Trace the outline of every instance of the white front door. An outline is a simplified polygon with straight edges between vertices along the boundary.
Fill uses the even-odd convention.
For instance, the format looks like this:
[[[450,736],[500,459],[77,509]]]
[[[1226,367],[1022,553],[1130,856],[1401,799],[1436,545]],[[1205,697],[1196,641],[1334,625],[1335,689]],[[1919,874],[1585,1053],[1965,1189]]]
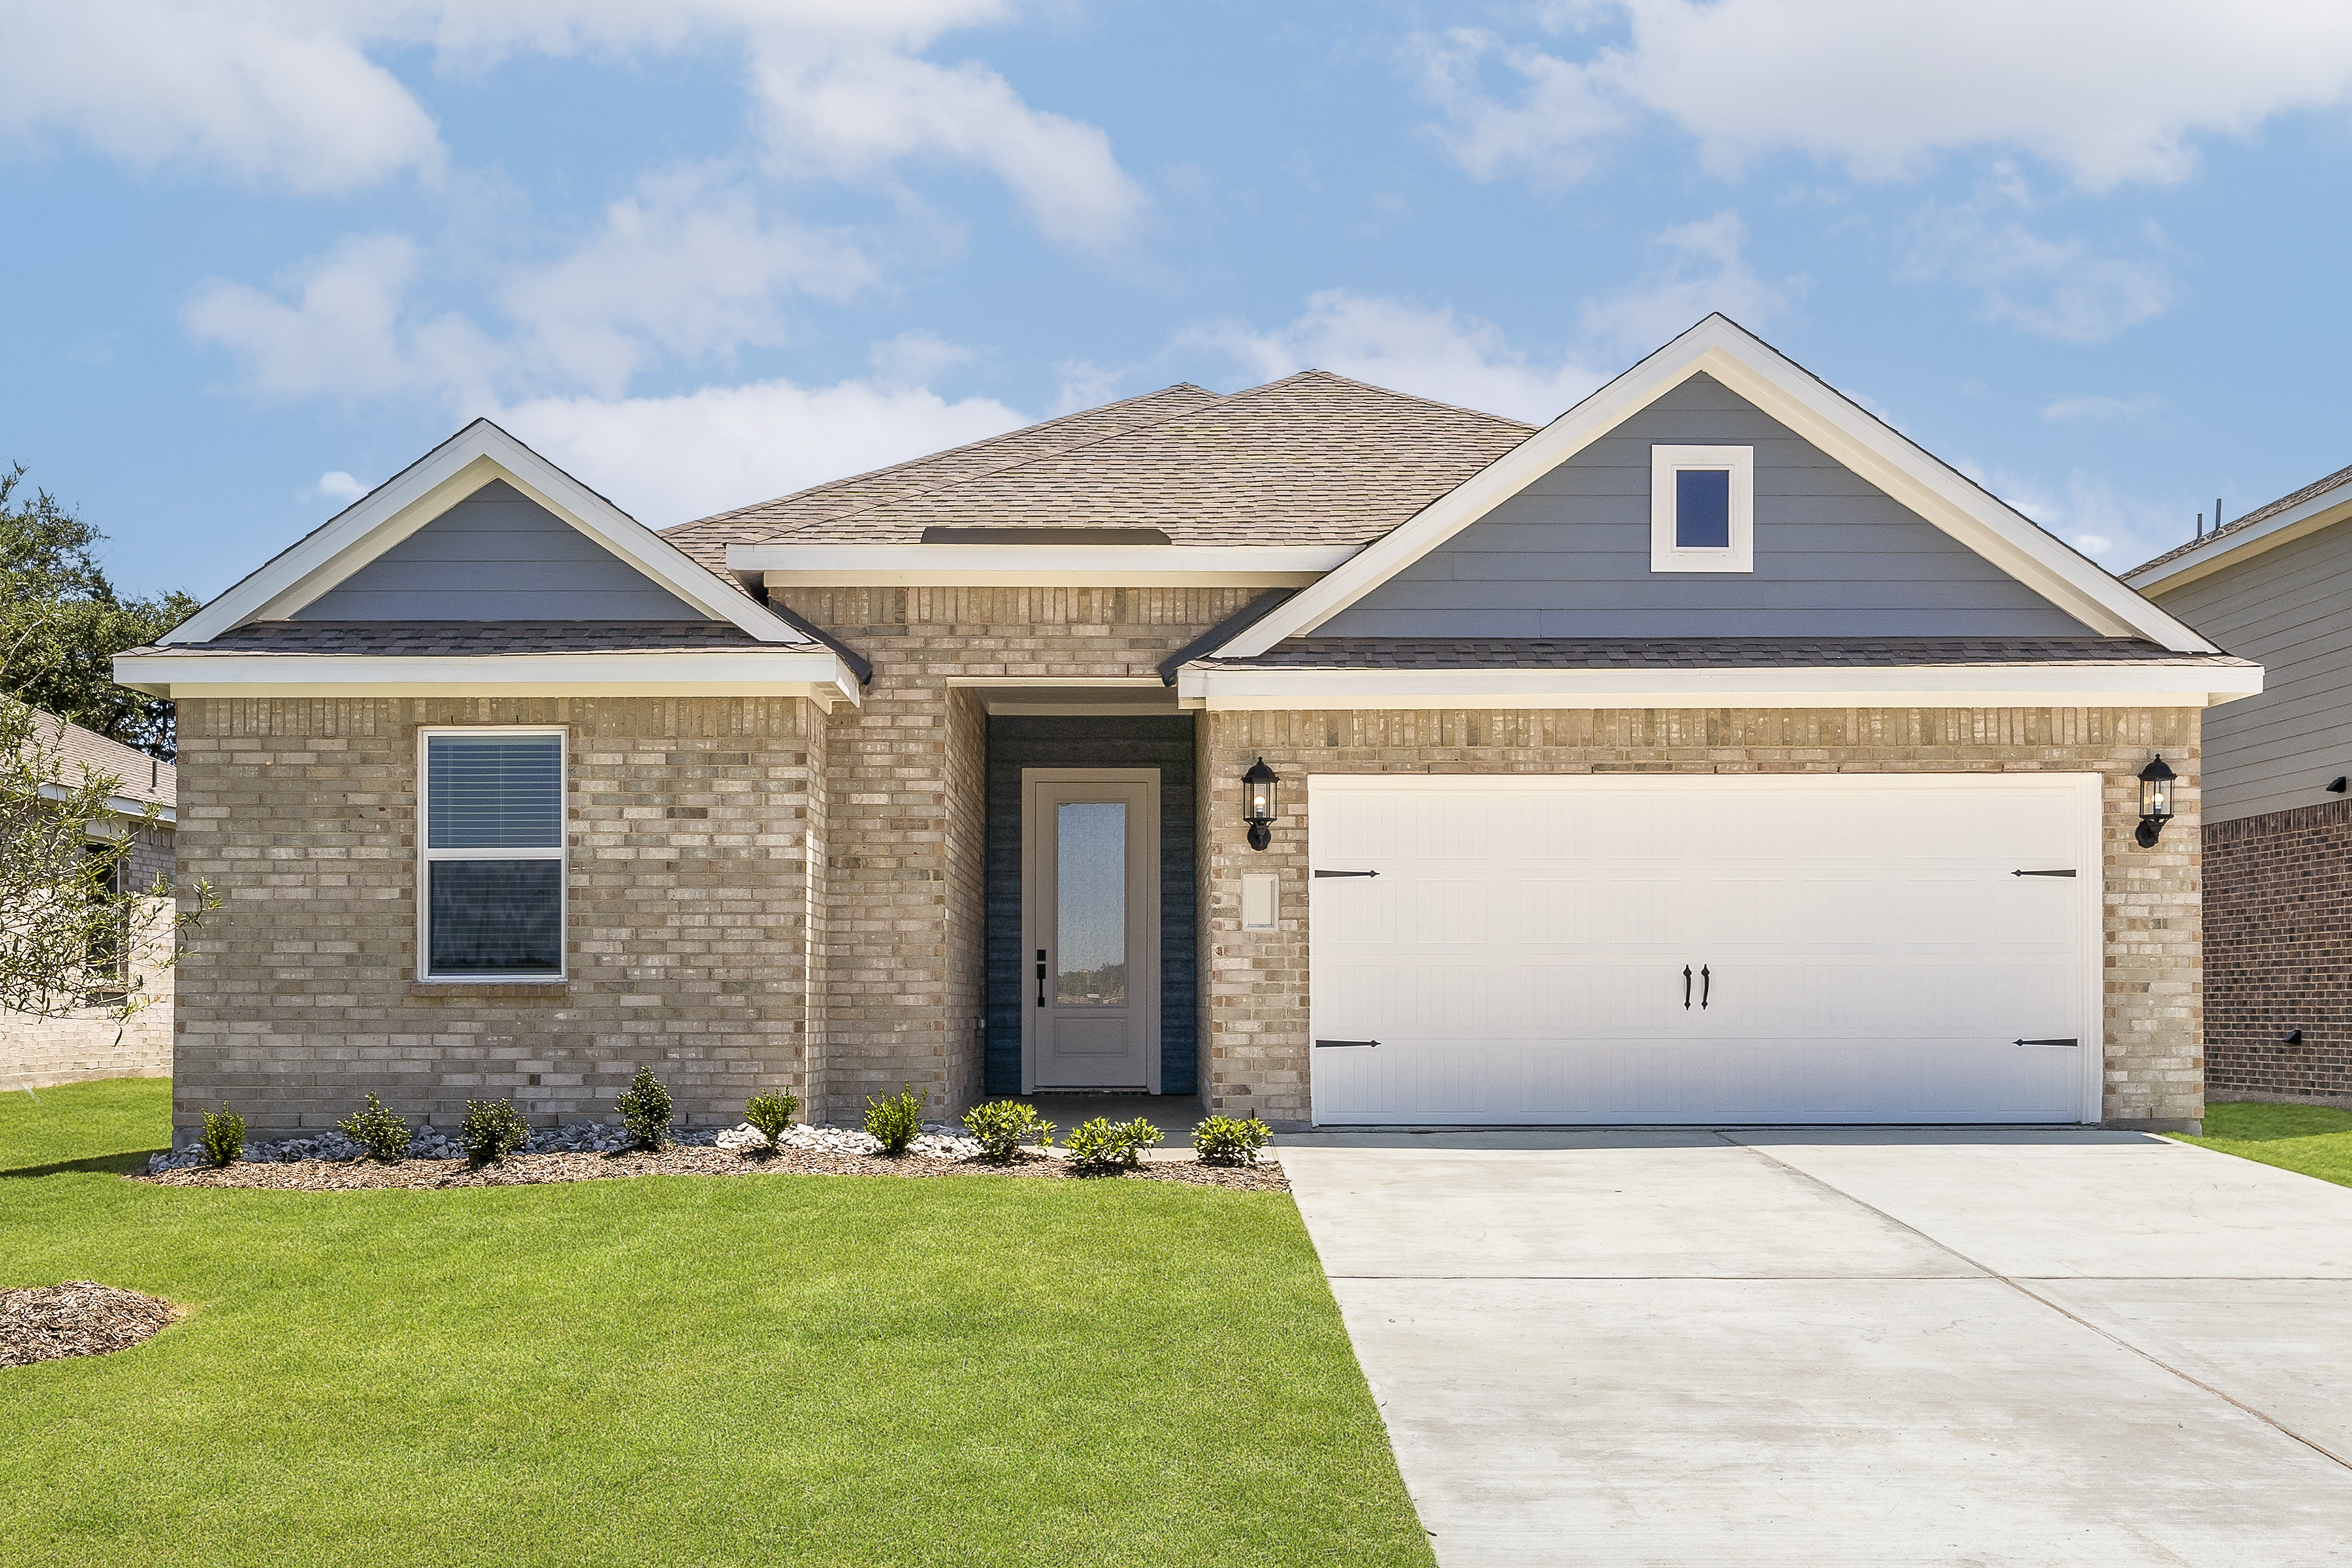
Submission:
[[[2101,1054],[2099,782],[2095,776],[1315,777],[1309,781],[1312,1084],[1318,1122],[2067,1122],[2097,1119]]]
[[[1024,1089],[1158,1089],[1159,956],[1159,788],[1157,769],[1084,770],[1025,769],[1024,774]]]

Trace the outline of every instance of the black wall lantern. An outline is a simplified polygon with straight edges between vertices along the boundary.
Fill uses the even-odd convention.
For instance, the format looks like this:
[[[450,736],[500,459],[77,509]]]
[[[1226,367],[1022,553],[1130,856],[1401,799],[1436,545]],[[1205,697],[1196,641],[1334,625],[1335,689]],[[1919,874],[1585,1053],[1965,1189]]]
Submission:
[[[2160,753],[2139,773],[2141,815],[2135,837],[2140,847],[2153,847],[2158,842],[2164,825],[2174,816],[2172,787],[2175,773],[2164,762]]]
[[[1253,850],[1265,851],[1271,840],[1271,826],[1276,816],[1276,788],[1278,777],[1265,763],[1261,755],[1244,774],[1244,820],[1249,825],[1248,842]]]

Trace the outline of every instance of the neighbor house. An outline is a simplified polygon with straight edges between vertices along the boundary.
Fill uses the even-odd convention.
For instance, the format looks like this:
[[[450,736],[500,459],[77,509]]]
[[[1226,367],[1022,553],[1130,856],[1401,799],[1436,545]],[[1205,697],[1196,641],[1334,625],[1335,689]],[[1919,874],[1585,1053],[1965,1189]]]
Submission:
[[[2352,468],[2340,470],[2130,571],[2125,579],[2174,615],[2269,671],[2264,692],[2214,714],[2207,730],[2203,831],[2208,951],[2206,1033],[2209,1083],[2230,1098],[2299,1100],[2352,1106],[2352,797],[2346,775],[2352,774]]]
[[[120,679],[180,704],[185,865],[227,900],[194,938],[182,988],[178,1118],[227,1100],[259,1128],[320,1127],[369,1092],[446,1123],[470,1096],[509,1095],[538,1121],[600,1117],[638,1064],[660,1072],[695,1120],[736,1119],[750,1092],[792,1088],[818,1121],[855,1121],[866,1096],[912,1084],[940,1115],[987,1096],[1097,1089],[1188,1096],[1277,1123],[1997,1122],[2193,1126],[2200,1116],[2198,757],[2203,709],[2257,691],[2261,677],[1755,337],[1713,316],[1541,429],[1312,372],[1224,396],[1184,384],[653,534],[492,424],[478,421],[226,593],[160,646],[121,656]],[[2176,821],[2143,847],[2143,771],[2174,769]]]
[[[89,956],[97,982],[78,1007],[53,1016],[0,1009],[0,1091],[105,1078],[169,1076],[173,1067],[174,970],[168,961],[174,942],[167,900],[140,900],[123,930]],[[118,892],[137,892],[174,878],[175,766],[54,715],[37,712],[36,746],[60,785],[80,786],[89,779],[116,780],[106,811],[87,831],[116,842],[128,835],[131,852],[115,858],[112,872]],[[137,997],[139,1005],[124,1017],[124,997]]]

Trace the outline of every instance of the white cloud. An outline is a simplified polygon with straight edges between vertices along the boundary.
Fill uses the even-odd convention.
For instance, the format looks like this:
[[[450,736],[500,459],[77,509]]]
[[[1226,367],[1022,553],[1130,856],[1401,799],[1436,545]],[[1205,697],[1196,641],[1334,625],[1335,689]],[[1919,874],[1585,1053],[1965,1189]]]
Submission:
[[[520,402],[492,414],[502,426],[652,527],[662,527],[994,435],[1028,422],[992,398],[949,401],[925,388],[883,388],[850,381],[818,389],[770,380],[739,386],[715,386],[676,396],[631,398],[547,397]]]
[[[144,169],[167,162],[195,163],[248,182],[271,182],[308,194],[367,185],[405,170],[437,171],[445,154],[431,118],[396,78],[364,55],[363,36],[330,12],[263,5],[194,6],[161,0],[7,0],[0,8],[0,130],[22,137],[52,128],[81,136],[109,155]]]
[[[714,43],[745,59],[757,112],[781,160],[802,171],[873,181],[900,160],[930,156],[968,163],[995,174],[1051,239],[1084,248],[1110,248],[1129,238],[1147,202],[1097,127],[1029,106],[1001,75],[973,61],[944,67],[916,57],[949,30],[1012,20],[1012,0],[0,0],[0,135],[67,132],[137,167],[177,163],[307,193],[362,188],[408,170],[437,175],[446,157],[432,117],[413,91],[370,54],[429,46],[443,74],[480,73],[512,54],[632,56]]]
[[[2129,420],[2146,417],[2162,410],[2165,400],[2158,394],[2147,393],[2127,400],[2095,395],[2083,395],[2054,399],[2038,411],[2043,420],[2057,422],[2085,420]]]
[[[930,155],[969,163],[992,171],[1013,190],[1041,231],[1057,243],[1095,250],[1115,247],[1130,237],[1146,204],[1142,191],[1118,166],[1107,136],[1097,127],[1027,106],[1000,75],[971,61],[950,68],[884,49],[853,49],[826,56],[797,47],[768,49],[758,68],[767,133],[781,168],[857,179],[906,157]]]
[[[1656,243],[1666,254],[1663,265],[1650,271],[1628,288],[1581,307],[1585,331],[1623,352],[1642,354],[1657,348],[1711,312],[1719,311],[1759,332],[1789,307],[1787,289],[1766,282],[1750,268],[1741,255],[1748,231],[1737,212],[1726,210],[1706,219],[1671,227],[1657,235]]]
[[[1486,35],[1458,33],[1416,41],[1418,75],[1448,120],[1442,132],[1466,171],[1486,179],[1517,167],[1553,179],[1576,171],[1619,123],[1644,113],[1665,118],[1696,140],[1706,165],[1722,174],[1779,151],[1805,152],[1871,180],[1916,175],[1941,153],[1971,149],[2022,150],[2052,162],[2085,187],[2180,179],[2194,166],[2193,137],[2246,133],[2280,112],[2342,103],[2352,89],[2352,8],[2302,0],[2150,0],[2053,5],[2045,0],[1980,0],[1969,5],[1901,5],[1879,0],[1598,0],[1570,7],[1553,20],[1586,30],[1606,22],[1609,42],[1585,51],[1510,45]],[[1497,94],[1477,80],[1478,65],[1490,57],[1523,84],[1516,94]]]
[[[222,280],[200,287],[183,313],[193,335],[229,350],[243,362],[249,389],[282,396],[331,395],[343,400],[419,393],[435,394],[459,406],[478,406],[501,391],[557,388],[618,396],[635,374],[660,357],[686,363],[785,341],[782,298],[794,290],[838,300],[874,280],[876,268],[850,243],[762,219],[749,197],[687,174],[646,180],[638,193],[609,206],[596,233],[577,249],[551,262],[509,266],[499,291],[511,330],[497,335],[456,310],[436,310],[419,298],[425,255],[412,240],[388,234],[356,237],[279,279],[274,291]]]
[[[2011,172],[2000,169],[1969,201],[1954,205],[1929,201],[1904,223],[1902,275],[1919,280],[1953,280],[1981,289],[1981,311],[1986,319],[2010,321],[2037,335],[2074,343],[2099,342],[2168,310],[2179,295],[2168,268],[2157,257],[2101,254],[2081,237],[2053,239],[2033,233],[2016,214],[2028,201]],[[2161,236],[2150,233],[2151,245],[2161,246]]]
[[[2021,512],[2111,572],[2125,571],[2189,539],[2193,531],[2193,508],[2184,513],[2166,504],[2122,496],[2105,478],[2076,468],[2057,487],[2014,473],[1987,470],[1963,460],[1954,466]]]
[[[1269,332],[1230,322],[1196,330],[1181,337],[1179,344],[1221,351],[1255,380],[1269,381],[1307,368],[1318,368],[1423,397],[1535,422],[1549,421],[1606,379],[1572,358],[1555,365],[1538,363],[1510,346],[1500,328],[1480,319],[1385,298],[1334,289],[1312,294],[1301,317]]]
[[[348,505],[360,500],[367,493],[368,488],[349,472],[341,470],[328,470],[320,475],[310,493],[313,496]]]
[[[527,331],[526,356],[543,373],[614,395],[657,352],[687,360],[785,341],[778,296],[791,289],[838,300],[876,280],[876,268],[844,239],[762,220],[751,200],[740,191],[714,190],[692,174],[646,180],[639,193],[608,206],[602,229],[591,242],[551,266],[520,270],[505,289],[506,309]]]

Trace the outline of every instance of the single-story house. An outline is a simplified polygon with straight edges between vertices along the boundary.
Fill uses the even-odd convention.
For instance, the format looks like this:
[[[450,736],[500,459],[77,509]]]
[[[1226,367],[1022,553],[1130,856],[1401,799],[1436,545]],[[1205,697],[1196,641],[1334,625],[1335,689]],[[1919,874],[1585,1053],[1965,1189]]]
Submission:
[[[2198,804],[2202,710],[2259,690],[2260,668],[2231,657],[1746,331],[1711,316],[1540,429],[1312,371],[1224,396],[1186,384],[654,533],[492,424],[476,422],[247,577],[117,675],[180,705],[184,864],[226,900],[194,937],[182,984],[178,1117],[228,1100],[257,1128],[320,1127],[371,1091],[443,1123],[470,1097],[509,1095],[537,1121],[599,1116],[638,1064],[654,1066],[698,1123],[784,1086],[820,1121],[855,1121],[866,1096],[911,1083],[938,1115],[988,1096],[1093,1089],[1203,1096],[1210,1110],[1318,1124],[2047,1122],[2188,1128],[2201,1116]]]
[[[56,1015],[0,1009],[0,1091],[107,1078],[169,1076],[173,1066],[174,968],[167,962],[173,943],[168,900],[139,900],[125,930],[90,960],[100,979],[84,1006]],[[112,869],[117,893],[146,889],[174,878],[175,766],[53,714],[36,711],[36,746],[59,784],[79,787],[96,777],[120,781],[106,816],[89,825],[90,833],[131,839],[130,852],[116,858]],[[141,999],[127,1019],[121,1015],[125,994]]]
[[[2266,668],[2265,690],[2213,714],[2206,733],[2203,836],[2208,964],[2205,1039],[2210,1085],[2231,1097],[2352,1106],[2352,468],[2341,469],[2127,572],[2124,579],[2174,615]]]

